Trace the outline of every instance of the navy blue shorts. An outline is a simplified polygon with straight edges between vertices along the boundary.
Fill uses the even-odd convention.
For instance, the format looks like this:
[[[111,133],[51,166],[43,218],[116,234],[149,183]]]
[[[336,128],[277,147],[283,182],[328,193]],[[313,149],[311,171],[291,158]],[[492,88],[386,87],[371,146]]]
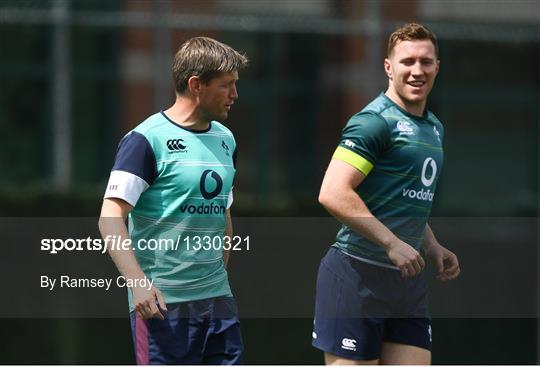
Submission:
[[[137,318],[135,312],[130,313],[133,340],[137,364],[149,364],[230,365],[241,364],[241,355],[243,348],[236,303],[232,297],[219,297],[215,298],[167,305],[168,311],[165,316],[165,320],[153,319],[144,320]]]
[[[366,263],[345,254],[337,248],[331,247],[321,262],[318,273],[314,328],[312,344],[318,349],[340,357],[356,360],[372,360],[380,358],[381,348],[384,341],[420,347],[431,351],[431,322],[428,312],[427,289],[424,271],[414,278],[402,278],[400,271]]]

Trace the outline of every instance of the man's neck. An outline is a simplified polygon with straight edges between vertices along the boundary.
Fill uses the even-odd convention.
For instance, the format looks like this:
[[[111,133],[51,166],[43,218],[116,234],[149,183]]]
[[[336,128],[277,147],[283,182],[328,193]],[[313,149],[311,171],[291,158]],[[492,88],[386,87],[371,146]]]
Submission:
[[[168,118],[181,127],[193,130],[207,130],[210,122],[202,117],[194,102],[188,98],[177,96],[175,103],[168,109],[164,111]]]
[[[425,100],[415,103],[410,103],[405,100],[398,95],[392,88],[388,88],[388,89],[385,93],[386,96],[399,106],[411,114],[420,117],[422,117],[424,113],[426,104]]]

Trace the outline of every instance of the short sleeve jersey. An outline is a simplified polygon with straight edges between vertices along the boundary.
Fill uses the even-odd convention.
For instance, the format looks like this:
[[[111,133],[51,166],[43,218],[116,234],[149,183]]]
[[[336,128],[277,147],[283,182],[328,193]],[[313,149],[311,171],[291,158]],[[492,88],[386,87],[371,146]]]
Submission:
[[[128,218],[128,227],[137,261],[146,275],[163,294],[167,303],[183,302],[220,296],[230,296],[231,292],[222,258],[222,247],[219,240],[223,237],[226,223],[226,210],[232,203],[232,187],[236,169],[236,143],[232,133],[220,123],[212,121],[207,131],[196,131],[185,129],[171,121],[161,112],[150,117],[126,135],[120,142],[104,198],[121,198],[133,206]],[[197,246],[197,239],[209,239],[215,246]],[[130,291],[130,307],[133,308]]]
[[[366,176],[356,190],[374,216],[381,221],[397,236],[418,250],[422,244],[425,227],[430,214],[438,179],[443,163],[443,124],[428,110],[421,118],[410,114],[381,93],[377,98],[349,120],[343,131],[339,145],[332,158],[342,160],[353,166]],[[374,262],[388,265],[392,264],[383,248],[343,225],[337,235],[334,246],[345,252]]]

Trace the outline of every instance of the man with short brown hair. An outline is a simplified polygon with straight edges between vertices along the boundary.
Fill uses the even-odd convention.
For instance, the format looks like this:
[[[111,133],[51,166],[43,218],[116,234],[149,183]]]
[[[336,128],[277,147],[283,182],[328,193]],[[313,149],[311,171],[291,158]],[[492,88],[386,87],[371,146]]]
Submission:
[[[132,239],[133,248],[108,248],[110,255],[121,274],[134,285],[128,292],[134,348],[137,364],[240,364],[243,347],[235,301],[230,288],[226,268],[229,250],[225,245],[233,237],[230,210],[233,200],[232,187],[236,170],[236,142],[231,131],[221,123],[227,119],[230,108],[238,98],[236,86],[238,71],[247,65],[247,59],[229,46],[208,37],[195,37],[182,44],[175,56],[173,71],[176,99],[171,107],[152,115],[123,137],[120,142],[103,201],[99,225],[103,238]],[[129,232],[124,222],[128,218]]]

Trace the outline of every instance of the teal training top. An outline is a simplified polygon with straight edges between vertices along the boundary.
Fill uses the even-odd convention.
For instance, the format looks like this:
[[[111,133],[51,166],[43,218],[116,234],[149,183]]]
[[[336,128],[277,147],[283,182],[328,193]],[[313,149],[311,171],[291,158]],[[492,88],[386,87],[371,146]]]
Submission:
[[[164,113],[160,112],[151,116],[126,135],[120,142],[104,198],[121,198],[133,206],[128,219],[128,226],[136,259],[146,275],[163,294],[167,303],[183,302],[220,296],[232,296],[222,257],[223,245],[222,241],[226,224],[226,210],[232,202],[232,187],[236,169],[236,143],[231,131],[218,122],[212,121],[207,131],[197,131],[185,129],[171,121]],[[130,309],[133,305],[130,298]]]
[[[428,110],[421,118],[410,114],[382,93],[360,112],[351,117],[343,131],[339,145],[332,158],[345,161],[363,173],[366,177],[356,190],[374,216],[384,223],[390,230],[402,240],[419,250],[422,244],[424,231],[431,209],[437,183],[443,163],[443,152],[442,143],[444,131],[442,123]],[[392,264],[383,248],[343,225],[337,235],[334,246],[349,254],[379,263],[388,265]]]

